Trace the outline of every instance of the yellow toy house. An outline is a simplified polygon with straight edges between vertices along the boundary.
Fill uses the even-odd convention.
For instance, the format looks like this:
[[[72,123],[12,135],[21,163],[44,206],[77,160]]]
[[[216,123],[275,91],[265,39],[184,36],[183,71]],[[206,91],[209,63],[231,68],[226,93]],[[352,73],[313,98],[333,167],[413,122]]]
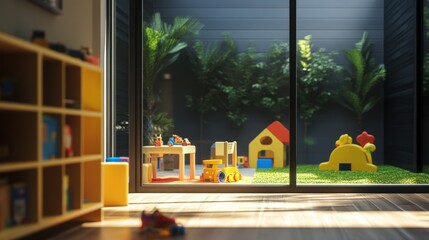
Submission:
[[[278,121],[275,121],[266,128],[249,143],[249,167],[252,168],[261,167],[262,164],[258,164],[258,161],[271,161],[270,166],[277,168],[281,168],[285,167],[286,159],[286,144],[289,144],[289,130]]]

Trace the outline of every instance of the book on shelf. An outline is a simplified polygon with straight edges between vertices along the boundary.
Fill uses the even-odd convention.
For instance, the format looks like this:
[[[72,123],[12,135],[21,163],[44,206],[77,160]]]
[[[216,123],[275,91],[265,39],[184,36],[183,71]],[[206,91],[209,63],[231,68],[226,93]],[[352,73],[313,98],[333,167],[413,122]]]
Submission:
[[[28,196],[27,191],[27,184],[25,183],[15,183],[11,185],[11,189],[12,221],[13,225],[19,225],[23,223],[24,223],[27,218],[27,203],[28,205],[27,196]]]
[[[57,158],[59,154],[58,153],[57,149],[58,139],[59,131],[58,133],[58,128],[59,124],[57,119],[53,117],[48,115],[44,115],[43,118],[43,160],[48,160],[52,158]]]

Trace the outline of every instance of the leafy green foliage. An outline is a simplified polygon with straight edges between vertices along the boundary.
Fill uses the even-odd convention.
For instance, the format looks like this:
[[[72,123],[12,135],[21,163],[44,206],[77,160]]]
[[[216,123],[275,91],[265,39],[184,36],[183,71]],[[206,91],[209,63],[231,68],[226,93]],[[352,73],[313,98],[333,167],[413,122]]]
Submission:
[[[315,52],[313,50],[313,46],[311,43],[311,35],[306,35],[303,40],[298,40],[299,59],[298,74],[298,84],[297,88],[298,102],[298,113],[300,117],[304,122],[306,124],[310,123],[314,116],[332,96],[332,90],[329,86],[329,82],[343,69],[333,61],[333,56],[337,54],[334,52],[326,52],[326,50],[322,48]]]
[[[152,143],[154,134],[164,130],[167,131],[173,127],[172,120],[164,113],[155,113],[154,105],[158,98],[154,92],[154,84],[160,72],[177,60],[183,50],[187,47],[187,43],[181,39],[186,36],[198,34],[203,25],[196,20],[188,17],[176,17],[171,25],[162,21],[159,13],[155,13],[149,23],[144,22],[143,41],[143,75],[144,115],[143,128],[144,134],[143,144],[146,145]],[[159,124],[166,124],[164,127]]]
[[[187,102],[187,106],[191,108],[195,108],[200,114],[204,114],[210,111],[216,111],[220,107],[217,103],[220,97],[220,92],[216,85],[221,77],[220,70],[232,53],[229,45],[231,42],[225,38],[223,42],[219,46],[215,44],[204,45],[202,41],[196,41],[193,46],[193,49],[188,54],[191,65],[191,68],[198,82],[196,84],[199,91],[196,96],[186,95]]]
[[[202,29],[203,25],[196,20],[188,17],[176,17],[171,25],[168,24],[162,21],[159,13],[155,13],[150,23],[144,23],[143,44],[143,79],[144,93],[148,95],[153,94],[153,85],[159,73],[177,60],[182,50],[188,46],[182,39],[184,36],[197,34]]]
[[[221,95],[221,99],[218,99],[221,109],[226,113],[226,117],[237,126],[240,126],[247,121],[247,117],[245,113],[245,110],[252,105],[254,96],[252,96],[251,91],[252,85],[262,74],[261,70],[258,66],[259,59],[261,58],[261,55],[255,54],[252,48],[247,49],[247,51],[239,54],[236,45],[234,41],[229,40],[230,44],[229,45],[231,54],[221,71],[222,75],[222,80],[217,83],[216,86],[220,91]]]
[[[424,26],[427,31],[429,28],[429,7],[427,7],[429,4],[429,0],[427,0],[424,8]],[[426,32],[426,37],[429,37],[429,31]]]
[[[152,118],[153,129],[153,133],[157,135],[161,134],[165,139],[167,136],[171,136],[174,125],[173,119],[166,113],[164,112],[158,112],[160,113],[155,113]]]
[[[372,109],[379,100],[379,97],[372,95],[374,87],[385,79],[385,69],[383,63],[377,66],[373,57],[372,56],[372,50],[373,44],[369,41],[367,32],[364,33],[360,41],[356,44],[354,48],[345,52],[345,56],[351,65],[351,68],[348,72],[348,77],[346,78],[339,95],[336,99],[338,103],[355,114],[358,122],[359,128],[362,129],[362,121],[363,115]]]
[[[281,118],[281,113],[285,113],[287,109],[289,96],[288,97],[289,77],[289,44],[282,42],[276,42],[271,47],[266,57],[266,61],[257,63],[258,68],[264,71],[264,74],[259,77],[256,82],[252,84],[252,94],[256,100],[254,105],[259,108],[268,110],[274,115],[277,120]]]
[[[322,171],[318,169],[318,165],[303,165],[297,165],[297,183],[300,184],[429,184],[429,174],[421,173],[415,173],[396,167],[388,165],[380,165],[377,172],[351,171]],[[288,168],[273,168],[271,169],[257,169],[254,176],[252,183],[278,183],[289,184],[289,173]]]

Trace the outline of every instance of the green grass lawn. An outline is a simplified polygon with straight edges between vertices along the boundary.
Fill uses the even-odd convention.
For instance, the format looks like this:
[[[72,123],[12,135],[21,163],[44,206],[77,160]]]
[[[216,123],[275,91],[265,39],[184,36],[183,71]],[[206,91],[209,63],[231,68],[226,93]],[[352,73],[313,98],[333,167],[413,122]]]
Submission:
[[[396,167],[388,165],[380,165],[377,172],[349,171],[322,171],[318,169],[318,165],[297,165],[297,184],[429,184],[429,174],[421,173],[415,173]],[[271,169],[257,169],[254,176],[252,183],[279,183],[288,184],[289,182],[288,168],[275,168]]]

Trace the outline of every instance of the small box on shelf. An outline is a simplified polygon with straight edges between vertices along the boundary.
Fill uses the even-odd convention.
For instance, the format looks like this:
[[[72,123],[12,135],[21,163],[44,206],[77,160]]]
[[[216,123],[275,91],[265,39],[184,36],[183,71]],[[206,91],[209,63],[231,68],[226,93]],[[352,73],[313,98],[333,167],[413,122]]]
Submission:
[[[59,123],[58,119],[49,115],[44,115],[43,118],[43,160],[48,160],[54,158],[58,158],[59,155],[57,149],[58,149],[59,129]]]
[[[19,225],[24,223],[27,221],[28,211],[28,206],[27,208],[28,202],[28,198],[27,200],[28,193],[27,184],[23,182],[18,182],[20,183],[15,183],[11,185],[11,191],[12,221],[12,225]]]

